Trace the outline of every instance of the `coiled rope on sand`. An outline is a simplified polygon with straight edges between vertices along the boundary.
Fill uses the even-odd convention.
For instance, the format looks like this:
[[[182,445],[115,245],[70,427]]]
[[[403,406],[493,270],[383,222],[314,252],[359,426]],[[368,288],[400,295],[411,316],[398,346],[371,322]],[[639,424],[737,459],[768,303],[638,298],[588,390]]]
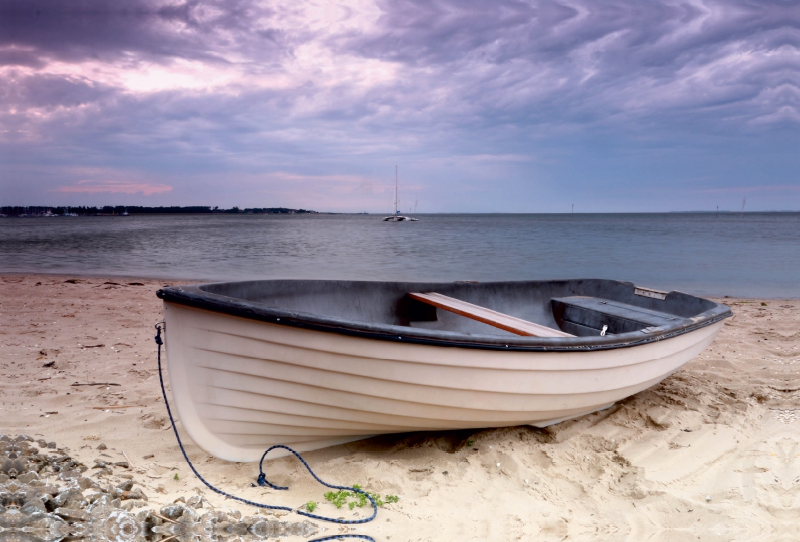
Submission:
[[[298,452],[285,445],[273,445],[264,452],[259,463],[259,475],[257,479],[258,486],[269,487],[276,490],[287,490],[288,487],[275,485],[267,480],[263,468],[263,462],[271,450],[278,449],[284,449],[290,452],[301,462],[316,481],[325,486],[332,489],[349,491],[363,495],[370,501],[373,509],[372,515],[367,518],[347,520],[322,516],[305,511],[299,508],[295,509],[285,506],[258,503],[226,492],[212,485],[199,473],[189,458],[180,437],[168,400],[163,377],[161,358],[161,350],[163,343],[161,335],[163,321],[155,325],[157,332],[154,338],[158,348],[158,367],[159,377],[162,393],[169,418],[177,441],[184,458],[194,474],[203,484],[216,493],[230,499],[252,506],[263,509],[289,511],[313,519],[344,525],[352,525],[370,522],[376,517],[378,509],[375,501],[369,493],[356,487],[342,486],[327,483],[317,476]],[[351,538],[366,540],[375,542],[374,538],[367,535],[352,533],[345,533],[315,539],[309,542],[321,542]]]

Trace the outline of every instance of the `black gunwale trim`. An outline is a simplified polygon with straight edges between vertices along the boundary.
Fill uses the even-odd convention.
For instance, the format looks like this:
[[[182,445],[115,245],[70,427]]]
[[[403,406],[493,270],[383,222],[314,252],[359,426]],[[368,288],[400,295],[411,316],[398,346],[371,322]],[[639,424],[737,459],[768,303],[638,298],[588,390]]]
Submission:
[[[464,333],[428,330],[388,324],[376,324],[319,316],[307,313],[287,311],[264,306],[258,303],[238,299],[202,290],[199,285],[166,287],[157,291],[157,296],[166,302],[273,324],[370,339],[445,347],[454,347],[486,350],[567,352],[608,350],[631,347],[672,338],[714,324],[733,315],[730,308],[720,304],[692,318],[682,320],[671,326],[659,328],[658,331],[644,333],[640,331],[602,337],[543,338],[535,337],[501,337],[486,335],[468,335]]]

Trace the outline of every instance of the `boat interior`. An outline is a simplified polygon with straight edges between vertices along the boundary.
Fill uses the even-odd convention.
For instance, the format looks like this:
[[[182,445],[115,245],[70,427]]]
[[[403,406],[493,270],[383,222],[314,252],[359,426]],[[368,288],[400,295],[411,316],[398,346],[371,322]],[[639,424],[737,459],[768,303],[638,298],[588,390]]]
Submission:
[[[632,283],[600,279],[575,279],[558,281],[417,283],[403,282],[276,280],[205,284],[196,287],[203,292],[262,308],[366,324],[385,324],[476,335],[556,337],[586,337],[652,330],[689,323],[700,314],[719,306],[711,301],[677,291],[664,292],[636,286]]]

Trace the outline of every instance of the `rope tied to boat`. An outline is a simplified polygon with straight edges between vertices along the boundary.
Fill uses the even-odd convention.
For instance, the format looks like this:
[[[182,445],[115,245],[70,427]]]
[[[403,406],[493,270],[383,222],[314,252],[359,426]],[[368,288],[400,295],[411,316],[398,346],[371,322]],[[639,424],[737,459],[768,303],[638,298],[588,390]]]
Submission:
[[[194,474],[203,484],[216,493],[230,499],[258,508],[294,512],[300,515],[314,519],[345,525],[363,524],[371,521],[376,517],[378,509],[375,501],[369,493],[359,488],[329,484],[318,477],[298,452],[285,445],[273,445],[264,452],[259,463],[259,475],[257,479],[257,484],[262,487],[269,487],[275,490],[289,490],[288,486],[278,486],[268,481],[263,470],[263,463],[269,452],[275,449],[285,449],[295,456],[305,467],[315,480],[328,488],[349,491],[364,495],[371,503],[373,510],[372,515],[366,518],[349,520],[328,517],[310,513],[299,508],[295,509],[285,506],[258,503],[226,492],[214,486],[201,476],[189,458],[181,439],[168,401],[164,382],[161,359],[161,350],[163,343],[161,335],[163,321],[155,324],[156,334],[154,338],[158,349],[158,367],[159,377],[162,393],[170,422],[180,449],[185,460]],[[315,539],[308,542],[322,542],[350,538],[360,539],[375,542],[374,538],[367,535],[352,533],[343,533]]]

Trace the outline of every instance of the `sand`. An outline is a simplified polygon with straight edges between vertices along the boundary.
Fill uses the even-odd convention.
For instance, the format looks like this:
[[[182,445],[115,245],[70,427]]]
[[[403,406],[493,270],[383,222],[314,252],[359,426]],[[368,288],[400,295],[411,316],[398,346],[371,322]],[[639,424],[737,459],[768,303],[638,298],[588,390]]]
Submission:
[[[322,479],[343,484],[359,483],[371,491],[400,496],[399,502],[381,507],[377,520],[350,530],[385,540],[648,540],[795,540],[800,513],[800,300],[722,299],[735,310],[714,344],[695,360],[657,386],[619,403],[608,410],[541,430],[528,427],[388,436],[303,454]],[[137,279],[0,275],[0,434],[21,434],[56,442],[90,467],[96,460],[125,463],[127,455],[133,468],[115,467],[86,472],[111,483],[132,475],[142,486],[151,508],[200,493],[214,506],[254,512],[210,492],[192,474],[182,458],[167,420],[158,385],[153,324],[161,318],[161,304],[154,291],[171,282]],[[267,478],[292,488],[282,492],[251,487],[258,472],[256,464],[233,464],[214,459],[190,443],[187,448],[195,464],[210,481],[227,490],[262,502],[298,507],[309,501],[322,503],[316,511],[342,517],[365,516],[367,508],[337,510],[323,500],[325,489],[312,480],[294,459],[284,458],[268,463]],[[323,524],[325,534],[339,533],[339,526]],[[77,383],[107,383],[120,385],[73,386]]]

